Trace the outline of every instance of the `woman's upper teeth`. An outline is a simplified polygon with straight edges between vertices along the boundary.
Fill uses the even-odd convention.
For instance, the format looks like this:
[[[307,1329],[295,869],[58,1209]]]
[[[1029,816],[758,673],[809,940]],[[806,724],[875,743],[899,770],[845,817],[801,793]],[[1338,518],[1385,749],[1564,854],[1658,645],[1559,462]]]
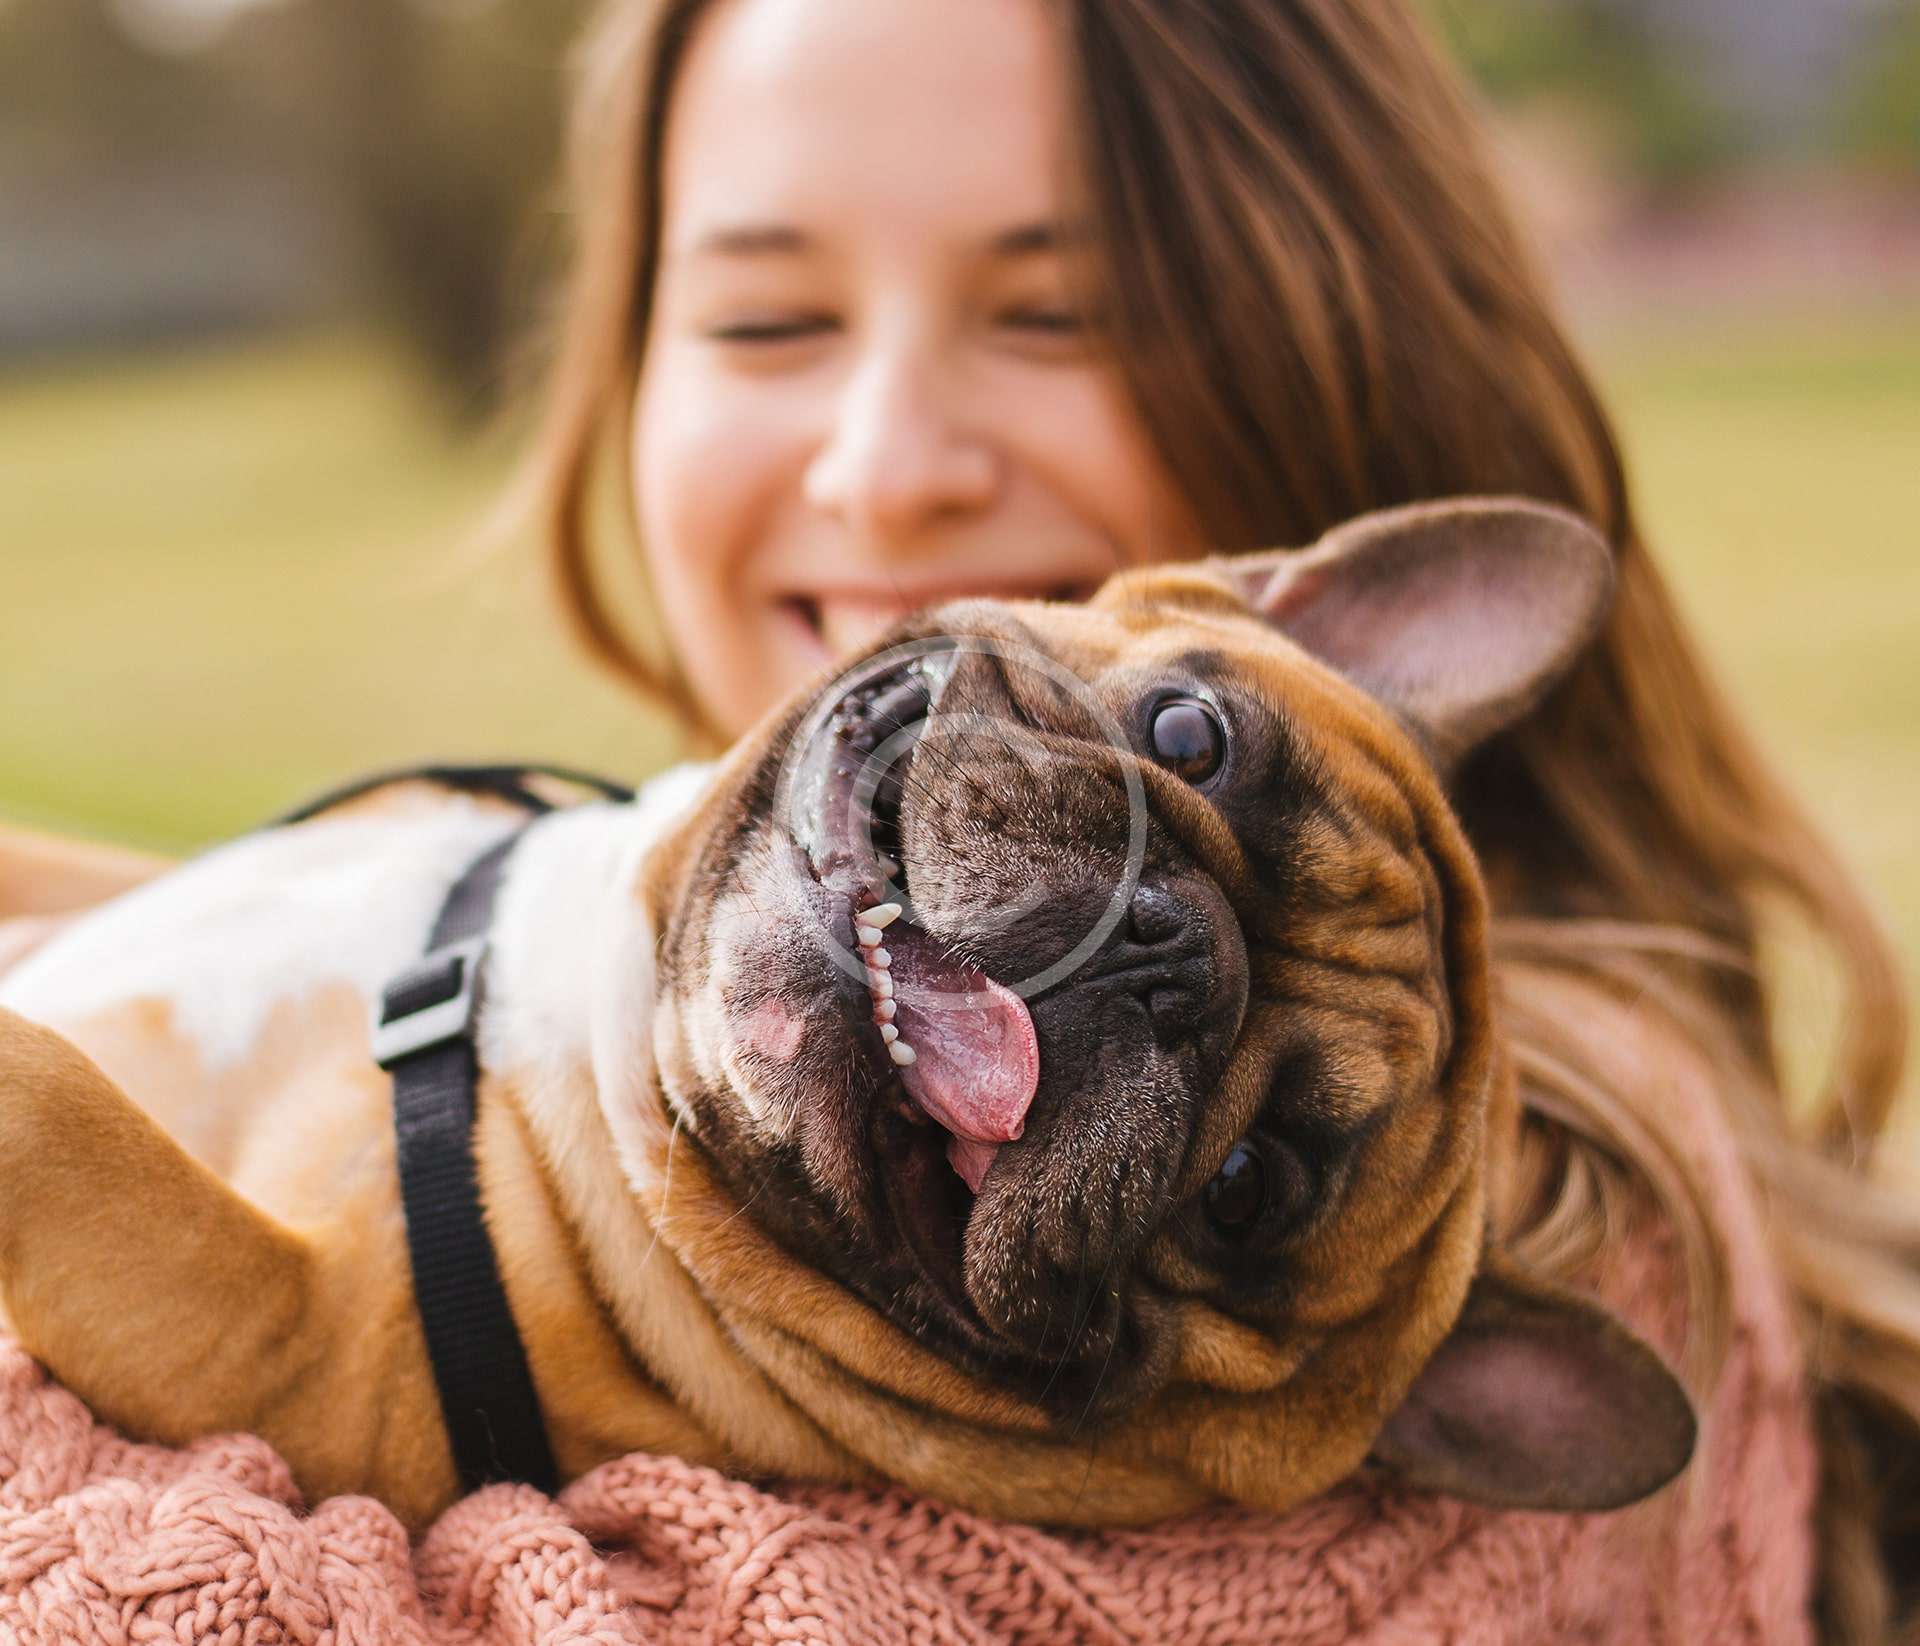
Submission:
[[[821,637],[830,651],[842,654],[854,652],[865,646],[917,604],[896,595],[878,596],[822,595],[815,598],[813,606]]]

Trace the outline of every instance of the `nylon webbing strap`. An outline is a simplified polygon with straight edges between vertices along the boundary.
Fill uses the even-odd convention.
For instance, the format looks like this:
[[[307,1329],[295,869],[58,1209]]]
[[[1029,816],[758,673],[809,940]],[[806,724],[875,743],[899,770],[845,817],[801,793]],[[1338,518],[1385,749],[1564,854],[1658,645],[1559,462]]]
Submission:
[[[303,821],[391,784],[429,782],[464,792],[508,800],[538,814],[553,809],[553,803],[526,786],[529,775],[551,778],[619,802],[633,799],[632,788],[574,768],[538,763],[496,763],[488,764],[442,764],[393,769],[364,776],[312,798],[272,820],[269,828]]]
[[[433,927],[428,955],[387,985],[374,1035],[375,1058],[392,1073],[398,1166],[416,1297],[454,1459],[464,1491],[499,1479],[525,1482],[550,1493],[558,1489],[558,1475],[523,1346],[510,1311],[482,1214],[473,1145],[478,1065],[473,1032],[483,978],[487,932],[502,870],[522,831],[517,831],[477,859],[454,884]]]

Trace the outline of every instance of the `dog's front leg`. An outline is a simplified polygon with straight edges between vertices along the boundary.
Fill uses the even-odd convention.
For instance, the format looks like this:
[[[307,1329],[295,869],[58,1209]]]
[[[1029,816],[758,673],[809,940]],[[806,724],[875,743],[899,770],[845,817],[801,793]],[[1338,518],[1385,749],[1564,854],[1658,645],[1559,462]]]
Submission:
[[[175,1442],[210,1432],[258,1426],[258,1417],[313,1354],[302,1330],[313,1288],[314,1261],[305,1242],[258,1211],[178,1146],[78,1049],[52,1031],[0,1008],[0,1307],[25,1346],[102,1417],[135,1434]]]

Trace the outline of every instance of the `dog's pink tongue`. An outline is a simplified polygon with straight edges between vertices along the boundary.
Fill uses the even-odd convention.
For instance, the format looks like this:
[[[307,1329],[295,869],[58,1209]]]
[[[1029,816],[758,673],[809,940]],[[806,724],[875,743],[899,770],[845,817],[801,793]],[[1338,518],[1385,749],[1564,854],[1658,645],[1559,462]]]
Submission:
[[[1039,1057],[1032,1021],[1021,999],[978,969],[940,957],[935,943],[920,933],[897,927],[887,933],[900,1038],[913,1048],[916,1060],[899,1071],[909,1093],[928,1116],[952,1135],[947,1158],[976,1193],[1000,1144],[1020,1137],[1038,1083]]]

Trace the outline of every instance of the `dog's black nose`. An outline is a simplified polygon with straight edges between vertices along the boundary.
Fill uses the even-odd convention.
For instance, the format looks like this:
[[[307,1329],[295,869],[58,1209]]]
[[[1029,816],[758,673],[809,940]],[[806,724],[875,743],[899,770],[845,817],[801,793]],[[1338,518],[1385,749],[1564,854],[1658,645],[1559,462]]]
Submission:
[[[1212,1001],[1217,980],[1212,958],[1213,935],[1203,913],[1164,885],[1142,881],[1131,898],[1118,940],[1105,957],[1104,974],[1130,989],[1143,1003],[1158,1039],[1164,1042],[1190,1034],[1197,1028]]]
[[[1193,911],[1164,886],[1143,882],[1136,887],[1127,910],[1128,936],[1139,945],[1155,945],[1175,940],[1184,932]]]

